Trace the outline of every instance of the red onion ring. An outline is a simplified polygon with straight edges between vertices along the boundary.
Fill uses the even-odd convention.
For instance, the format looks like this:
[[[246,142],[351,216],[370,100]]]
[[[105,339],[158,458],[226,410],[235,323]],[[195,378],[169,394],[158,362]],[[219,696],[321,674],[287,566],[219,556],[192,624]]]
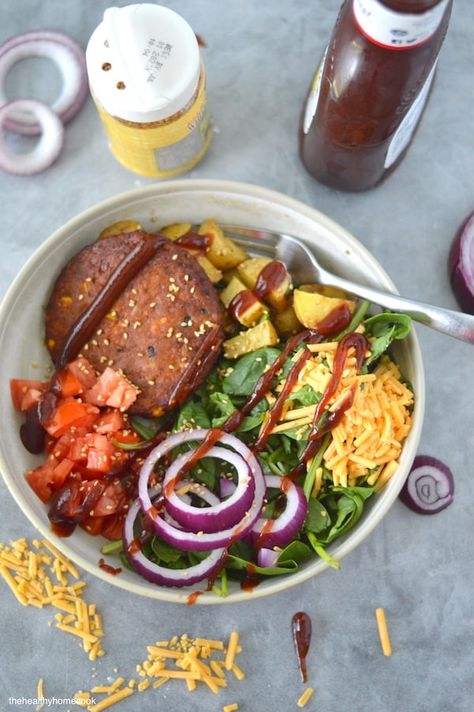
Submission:
[[[123,537],[125,549],[131,564],[138,573],[150,582],[166,586],[184,587],[192,585],[208,577],[221,566],[223,557],[225,553],[225,548],[217,549],[210,552],[209,556],[198,564],[184,569],[169,569],[158,565],[148,560],[141,551],[131,554],[130,550],[134,537],[134,524],[141,510],[138,498],[131,506],[125,520]]]
[[[257,565],[264,568],[269,567],[273,567],[277,565],[277,561],[279,556],[281,552],[266,548],[260,548],[257,553]]]
[[[0,106],[6,105],[8,101],[4,89],[5,78],[13,66],[22,59],[37,56],[47,57],[55,63],[62,75],[63,85],[61,93],[57,100],[52,104],[51,108],[65,124],[79,111],[88,93],[88,87],[86,66],[84,50],[71,38],[65,34],[51,31],[38,31],[21,34],[11,38],[0,46]],[[20,111],[22,107],[18,106],[15,110],[14,115],[9,115],[4,125],[8,130],[25,135],[38,135],[41,131],[42,126]]]
[[[244,458],[248,466],[251,477],[254,479],[255,487],[254,497],[248,510],[244,515],[241,521],[232,527],[213,533],[201,533],[187,532],[174,527],[163,519],[159,514],[151,516],[153,509],[148,490],[148,483],[156,463],[168,452],[184,442],[204,440],[209,431],[200,429],[192,431],[186,431],[174,434],[161,443],[149,454],[142,467],[139,479],[139,497],[143,511],[147,512],[158,534],[167,542],[185,551],[206,551],[220,547],[227,547],[248,533],[258,517],[262,507],[265,491],[265,482],[262,471],[257,459],[245,444],[230,434],[222,433],[219,439],[221,443],[227,445]]]
[[[258,546],[260,534],[264,540],[261,544],[270,549],[276,546],[283,547],[290,543],[297,535],[306,518],[308,510],[307,500],[301,487],[288,478],[271,475],[265,475],[266,488],[280,489],[286,496],[286,508],[279,517],[271,520],[259,517],[252,528],[248,538],[251,543]],[[269,521],[273,522],[268,530]]]
[[[54,163],[62,149],[64,133],[64,128],[59,118],[47,105],[35,100],[17,100],[0,108],[0,132],[7,124],[7,120],[11,113],[16,109],[20,108],[29,112],[37,118],[42,132],[41,138],[35,148],[28,153],[22,154],[14,152],[7,147],[3,136],[0,137],[0,169],[16,175],[33,175],[42,171]]]
[[[236,489],[228,499],[203,509],[197,508],[183,501],[173,492],[165,497],[165,506],[168,512],[181,526],[189,531],[211,533],[222,531],[238,523],[242,519],[252,502],[255,490],[254,480],[249,471],[249,467],[243,458],[227,449],[218,447],[213,447],[206,453],[206,457],[220,458],[236,468],[238,475],[238,483]],[[163,480],[163,490],[167,491],[166,485],[173,481],[182,468],[192,456],[192,452],[188,452],[178,456],[168,469]]]

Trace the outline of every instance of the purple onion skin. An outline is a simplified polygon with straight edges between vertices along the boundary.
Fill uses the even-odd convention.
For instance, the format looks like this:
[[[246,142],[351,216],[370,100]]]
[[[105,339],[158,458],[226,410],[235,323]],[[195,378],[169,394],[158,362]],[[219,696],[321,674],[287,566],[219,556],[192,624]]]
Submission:
[[[451,247],[448,264],[449,266],[449,275],[452,288],[459,305],[463,311],[474,315],[474,284],[469,284],[465,274],[461,266],[461,248],[463,240],[467,239],[467,235],[474,232],[474,212],[469,215],[456,234]],[[474,240],[474,233],[470,239]]]
[[[438,513],[449,506],[452,502],[454,498],[454,479],[451,471],[446,465],[436,458],[430,456],[418,455],[414,461],[411,470],[399,495],[399,499],[410,509],[415,512],[424,515],[430,515]],[[408,490],[408,484],[411,477],[416,477],[416,471],[423,466],[428,466],[437,470],[448,485],[449,489],[449,494],[440,501],[438,508],[423,508],[414,501]]]

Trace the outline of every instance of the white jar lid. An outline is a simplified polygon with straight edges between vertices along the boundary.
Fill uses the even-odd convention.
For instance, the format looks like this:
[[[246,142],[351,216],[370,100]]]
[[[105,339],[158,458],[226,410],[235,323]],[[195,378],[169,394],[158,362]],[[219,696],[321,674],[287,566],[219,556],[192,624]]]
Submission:
[[[182,17],[167,7],[149,4],[135,4],[120,8],[112,7],[105,11],[103,20],[93,33],[89,41],[86,52],[87,69],[92,93],[109,114],[130,121],[144,123],[162,120],[181,110],[191,99],[196,90],[200,74],[200,54],[197,39],[192,29]]]

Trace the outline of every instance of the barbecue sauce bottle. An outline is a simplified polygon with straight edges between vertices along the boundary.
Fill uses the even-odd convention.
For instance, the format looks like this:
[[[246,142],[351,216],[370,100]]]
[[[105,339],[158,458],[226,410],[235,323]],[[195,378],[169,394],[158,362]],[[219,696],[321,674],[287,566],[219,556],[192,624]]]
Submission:
[[[438,56],[448,25],[453,0],[344,0],[330,41],[315,75],[303,109],[300,130],[300,156],[307,170],[319,181],[342,190],[359,191],[375,186],[398,165],[410,144],[430,93]]]

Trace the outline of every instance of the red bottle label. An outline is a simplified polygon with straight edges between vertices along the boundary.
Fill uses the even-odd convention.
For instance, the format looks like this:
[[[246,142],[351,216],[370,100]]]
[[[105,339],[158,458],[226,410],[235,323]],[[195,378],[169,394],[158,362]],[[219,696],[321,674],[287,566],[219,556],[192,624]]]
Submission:
[[[395,50],[408,50],[423,44],[434,34],[441,22],[449,0],[443,0],[433,8],[424,12],[416,14],[395,12],[385,6],[378,0],[353,0],[353,12],[356,23],[361,33],[372,42],[384,48]]]

